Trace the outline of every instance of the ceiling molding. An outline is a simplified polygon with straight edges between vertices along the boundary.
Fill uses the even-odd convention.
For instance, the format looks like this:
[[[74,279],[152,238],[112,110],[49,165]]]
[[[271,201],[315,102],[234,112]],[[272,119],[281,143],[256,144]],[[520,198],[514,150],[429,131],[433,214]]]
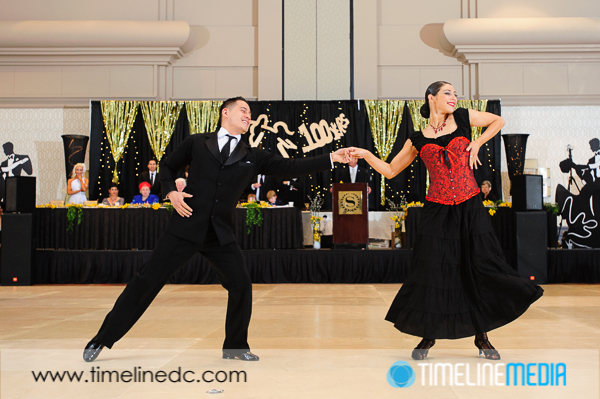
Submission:
[[[600,62],[600,18],[470,18],[468,19],[450,19],[444,23],[443,34],[439,41],[442,47],[460,61],[469,64],[481,63],[566,62]]]
[[[0,66],[46,65],[170,65],[193,49],[194,44],[190,34],[190,27],[186,22],[180,21],[0,21]]]

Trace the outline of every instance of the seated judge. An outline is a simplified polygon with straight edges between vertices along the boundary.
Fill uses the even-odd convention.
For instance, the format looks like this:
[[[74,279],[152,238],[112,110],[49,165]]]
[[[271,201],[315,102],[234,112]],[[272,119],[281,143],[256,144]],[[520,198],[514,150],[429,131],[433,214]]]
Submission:
[[[155,195],[150,193],[150,183],[146,182],[139,183],[140,194],[135,196],[134,196],[133,200],[130,204],[146,204],[151,205],[159,202],[159,197]]]
[[[104,199],[102,202],[103,205],[114,206],[120,206],[124,205],[124,198],[118,196],[119,191],[118,188],[117,184],[113,183],[110,185],[109,192],[109,197]]]
[[[143,172],[139,175],[138,179],[138,183],[144,182],[148,182],[150,185],[150,193],[160,198],[161,194],[161,190],[160,175],[157,171],[157,161],[153,158],[151,158],[148,163],[148,171]]]
[[[491,182],[486,180],[482,182],[481,187],[480,198],[481,196],[482,201],[490,200],[494,202],[498,200],[496,196],[492,193],[491,194],[491,189],[492,187]]]
[[[277,198],[277,194],[274,190],[270,190],[267,194],[267,200],[270,206],[280,206],[284,204],[279,200]]]

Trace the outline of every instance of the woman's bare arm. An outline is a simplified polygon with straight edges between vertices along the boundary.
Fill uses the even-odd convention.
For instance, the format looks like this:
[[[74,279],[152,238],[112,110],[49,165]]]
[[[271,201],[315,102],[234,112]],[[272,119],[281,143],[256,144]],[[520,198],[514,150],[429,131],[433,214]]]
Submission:
[[[375,170],[384,176],[389,179],[393,178],[410,165],[418,153],[416,149],[412,144],[411,140],[408,139],[402,149],[393,159],[390,163],[383,161],[367,150],[359,148],[353,147],[348,148],[349,155],[352,156],[365,159]]]

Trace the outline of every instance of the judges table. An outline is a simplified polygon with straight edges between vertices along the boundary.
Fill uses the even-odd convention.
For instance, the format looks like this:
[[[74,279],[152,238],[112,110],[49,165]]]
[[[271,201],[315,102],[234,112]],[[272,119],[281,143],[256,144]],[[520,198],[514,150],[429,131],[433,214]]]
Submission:
[[[170,217],[167,209],[163,208],[156,210],[145,208],[83,208],[83,217],[80,225],[75,221],[73,231],[67,232],[67,208],[39,208],[35,210],[34,225],[34,244],[36,248],[43,249],[111,250],[146,250],[153,249],[157,240],[166,228]],[[301,210],[292,207],[262,208],[263,219],[262,226],[253,226],[248,235],[245,221],[246,209],[236,208],[234,216],[234,227],[236,238],[242,249],[296,249],[302,247],[302,225]]]
[[[391,212],[377,212],[373,211],[368,213],[369,227],[369,238],[377,239],[390,240],[392,232],[394,231],[395,223],[390,217],[395,213]],[[305,245],[313,245],[313,238],[312,225],[310,220],[311,216],[311,212],[305,210],[302,214],[302,224],[304,228],[303,241]],[[322,228],[323,235],[333,235],[333,219],[332,212],[319,212],[319,216],[323,217]]]
[[[502,248],[506,250],[512,250],[516,248],[515,237],[515,213],[511,208],[505,207],[499,207],[494,215],[490,217],[494,230]],[[415,241],[420,220],[422,208],[414,207],[416,208],[409,208],[407,217],[405,221],[406,237],[406,248],[413,248]],[[558,242],[557,223],[557,216],[547,212],[547,239],[548,247],[556,247]]]

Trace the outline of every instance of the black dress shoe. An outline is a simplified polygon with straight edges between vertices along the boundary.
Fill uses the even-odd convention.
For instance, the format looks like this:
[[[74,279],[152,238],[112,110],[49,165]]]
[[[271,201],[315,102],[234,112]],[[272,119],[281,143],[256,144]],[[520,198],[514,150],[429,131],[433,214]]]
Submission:
[[[224,349],[223,354],[223,359],[235,359],[245,361],[258,361],[259,357],[249,351],[241,352],[237,352],[225,351]]]
[[[104,347],[98,340],[94,337],[86,346],[83,353],[83,357],[84,361],[89,362],[93,362],[97,357],[100,353]]]

